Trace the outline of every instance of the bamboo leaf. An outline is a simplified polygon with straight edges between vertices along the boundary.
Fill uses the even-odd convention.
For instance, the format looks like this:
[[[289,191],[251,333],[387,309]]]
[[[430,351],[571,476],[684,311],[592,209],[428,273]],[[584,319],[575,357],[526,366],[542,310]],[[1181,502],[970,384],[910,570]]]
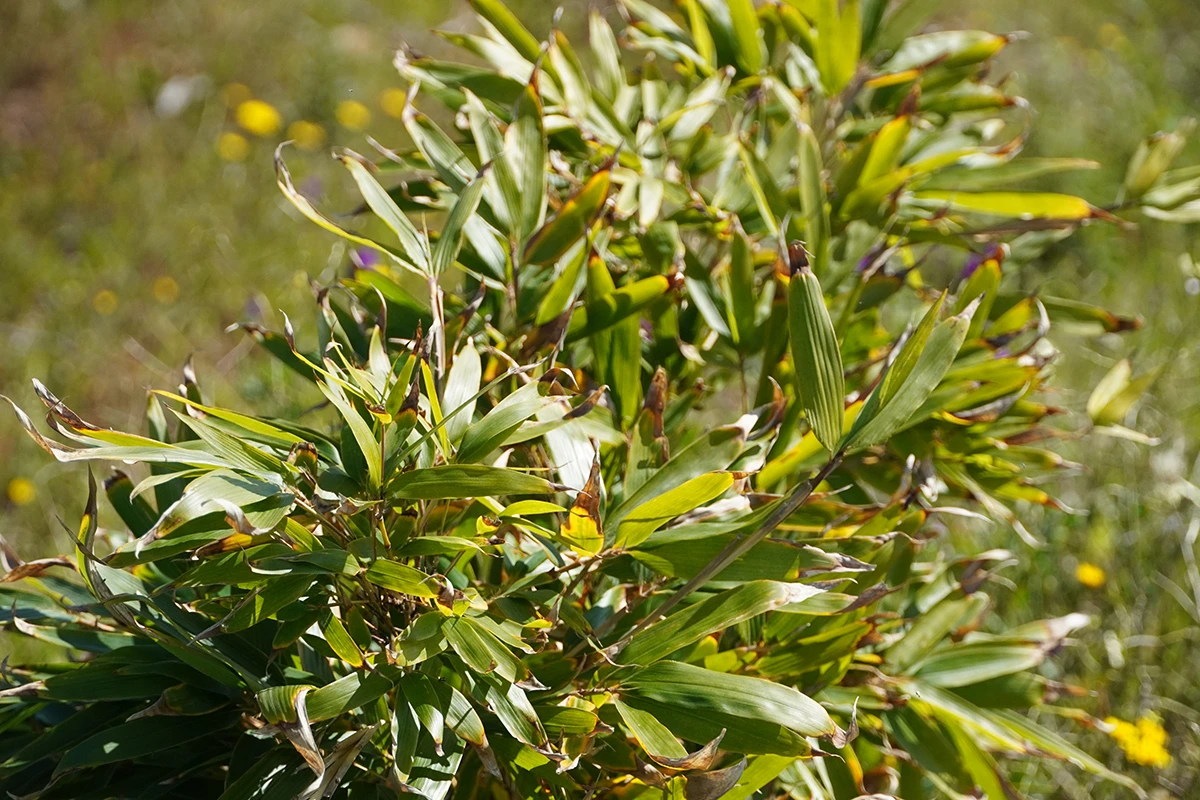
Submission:
[[[348,427],[367,467],[369,487],[372,491],[378,491],[382,483],[383,467],[381,449],[370,424],[359,413],[351,403],[342,389],[337,383],[322,380],[317,382],[318,387],[340,414]]]
[[[536,69],[515,105],[514,118],[505,135],[506,155],[511,158],[513,173],[520,192],[521,223],[520,230],[523,237],[533,232],[542,224],[546,202],[547,150],[543,120],[542,103],[538,87],[538,73]]]
[[[825,303],[821,286],[802,254],[793,257],[788,304],[791,348],[800,403],[817,438],[828,451],[835,452],[842,437],[842,427],[845,408],[845,389],[840,348]]]
[[[753,75],[761,72],[765,60],[764,49],[758,15],[752,0],[727,0],[733,33],[736,41],[738,63],[746,73]]]
[[[401,563],[384,559],[377,559],[371,563],[363,576],[370,582],[387,590],[413,596],[430,598],[438,596],[441,584],[437,577]]]
[[[809,126],[801,124],[799,148],[799,181],[801,204],[805,222],[805,247],[809,254],[813,271],[820,277],[827,273],[829,259],[828,253],[830,233],[830,222],[823,176],[823,163],[819,144],[813,131]]]
[[[396,476],[389,484],[389,490],[393,496],[401,498],[430,500],[435,499],[450,499],[531,494],[551,494],[556,491],[556,486],[543,478],[511,469],[473,464],[453,464],[413,470]]]
[[[1071,195],[1048,193],[932,191],[914,191],[911,198],[930,208],[949,208],[955,210],[1025,220],[1043,219],[1074,220],[1085,220],[1098,216],[1100,212],[1082,199]]]
[[[710,634],[730,628],[745,620],[792,603],[798,603],[820,594],[821,590],[806,585],[771,581],[753,581],[728,590],[673,614],[634,636],[618,656],[619,663],[627,665],[648,665],[701,640]]]
[[[603,211],[609,190],[611,169],[607,164],[598,171],[570,198],[563,205],[559,212],[536,232],[526,244],[524,259],[526,263],[545,264],[556,260],[565,254],[573,244],[582,239]]]
[[[698,476],[640,505],[634,507],[623,515],[614,543],[614,547],[635,547],[643,542],[657,529],[676,517],[694,510],[724,494],[734,484],[735,474],[728,472],[714,472]]]
[[[338,155],[338,160],[349,170],[366,202],[373,212],[396,234],[403,252],[419,271],[428,273],[430,269],[430,262],[427,242],[387,192],[375,179],[358,155],[348,152]]]
[[[99,732],[70,749],[59,763],[58,772],[131,760],[213,735],[237,723],[238,714],[220,713],[199,717],[152,716],[133,720]]]
[[[431,262],[432,275],[435,277],[445,273],[455,262],[458,258],[466,228],[479,206],[486,180],[485,172],[476,175],[462,191],[447,218],[433,252]]]
[[[687,756],[687,751],[671,732],[651,714],[628,705],[617,699],[614,703],[622,719],[645,751],[652,757],[682,758]]]
[[[914,414],[926,401],[952,365],[967,334],[977,303],[973,303],[960,314],[943,321],[934,327],[923,349],[919,351],[907,377],[885,405],[880,402],[878,389],[870,395],[846,439],[846,448],[867,447],[886,440],[895,432],[902,429]]]

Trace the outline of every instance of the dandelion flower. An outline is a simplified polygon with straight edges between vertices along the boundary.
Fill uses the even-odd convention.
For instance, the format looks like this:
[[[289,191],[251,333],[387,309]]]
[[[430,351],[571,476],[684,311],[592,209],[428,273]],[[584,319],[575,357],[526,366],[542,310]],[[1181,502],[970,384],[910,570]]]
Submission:
[[[299,120],[291,124],[288,128],[287,134],[289,139],[294,140],[297,146],[306,150],[316,150],[325,142],[326,136],[325,129],[319,124],[305,120]]]
[[[384,90],[381,94],[379,100],[379,104],[386,115],[396,118],[401,118],[407,101],[406,91],[395,87]]]
[[[237,106],[236,118],[239,125],[248,132],[256,136],[265,137],[276,134],[282,128],[282,118],[278,110],[268,103],[257,99],[252,99],[243,102]]]
[[[115,292],[107,288],[96,293],[93,299],[93,307],[99,314],[107,316],[113,314],[116,310],[118,306],[118,298]]]
[[[245,138],[238,133],[227,132],[222,134],[217,143],[217,151],[222,160],[233,162],[242,161],[247,157],[249,150],[249,144]]]
[[[337,106],[336,115],[339,124],[350,130],[357,131],[363,130],[369,124],[371,115],[369,109],[363,104],[354,100],[344,100]]]
[[[24,506],[33,502],[36,498],[36,487],[32,481],[23,477],[15,477],[8,482],[7,489],[7,495],[12,504],[18,506]]]
[[[171,276],[161,276],[155,280],[152,289],[155,299],[162,304],[169,304],[173,303],[178,299],[180,292],[180,288],[177,282]]]
[[[1169,736],[1159,721],[1155,716],[1147,715],[1133,723],[1109,716],[1104,722],[1110,727],[1109,734],[1125,753],[1128,760],[1141,765],[1159,768],[1165,768],[1171,764],[1172,758],[1166,747]]]
[[[1075,573],[1076,580],[1082,585],[1088,588],[1095,589],[1102,587],[1105,583],[1107,578],[1105,570],[1094,564],[1087,562],[1082,562],[1077,567]]]

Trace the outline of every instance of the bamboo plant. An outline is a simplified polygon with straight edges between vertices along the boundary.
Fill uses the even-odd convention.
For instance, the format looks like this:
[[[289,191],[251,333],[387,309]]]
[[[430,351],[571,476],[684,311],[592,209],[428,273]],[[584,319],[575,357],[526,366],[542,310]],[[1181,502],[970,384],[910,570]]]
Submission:
[[[1027,103],[990,79],[989,65],[1011,37],[967,29],[919,32],[921,3],[874,0],[681,0],[669,11],[639,0],[588,17],[588,47],[576,47],[557,25],[540,40],[497,0],[474,0],[476,32],[442,34],[465,52],[461,64],[400,51],[394,65],[412,86],[403,120],[410,141],[334,153],[365,201],[354,217],[318,206],[294,187],[282,144],[275,159],[280,190],[302,215],[376,259],[358,259],[316,297],[314,324],[275,331],[247,323],[243,330],[321,393],[322,411],[300,422],[212,404],[189,367],[179,390],[151,393],[144,434],[91,425],[38,383],[50,435],[13,403],[20,424],[57,461],[112,464],[99,486],[92,474],[74,556],[10,562],[0,591],[13,632],[67,648],[70,660],[5,666],[0,694],[0,782],[10,794],[54,798],[556,798],[949,797],[1013,798],[1031,759],[1056,759],[1140,793],[1142,789],[1034,719],[1037,708],[1095,727],[1076,690],[1043,677],[1038,668],[1088,619],[1080,613],[1012,629],[989,613],[1013,553],[989,548],[982,519],[1032,538],[1019,519],[1029,503],[1057,507],[1046,481],[1066,464],[1050,447],[1067,430],[1137,436],[1119,425],[1145,385],[1126,370],[1101,385],[1086,422],[1049,404],[1057,320],[1117,333],[1140,324],[1075,300],[1031,295],[1021,277],[1049,247],[1087,223],[1116,224],[1137,213],[1186,218],[1200,191],[1190,171],[1168,172],[1178,134],[1149,138],[1112,206],[1023,188],[1045,175],[1095,166],[1079,159],[1019,157],[1031,123]],[[975,529],[978,548],[963,553],[942,543],[947,529]]]

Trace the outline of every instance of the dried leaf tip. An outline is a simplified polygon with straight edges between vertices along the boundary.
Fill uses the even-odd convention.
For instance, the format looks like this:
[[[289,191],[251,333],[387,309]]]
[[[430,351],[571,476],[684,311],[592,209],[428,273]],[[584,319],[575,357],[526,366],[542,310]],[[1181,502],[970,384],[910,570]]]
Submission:
[[[793,276],[805,270],[809,270],[810,266],[807,252],[802,242],[798,240],[792,240],[789,244],[787,250],[789,271],[789,275]]]

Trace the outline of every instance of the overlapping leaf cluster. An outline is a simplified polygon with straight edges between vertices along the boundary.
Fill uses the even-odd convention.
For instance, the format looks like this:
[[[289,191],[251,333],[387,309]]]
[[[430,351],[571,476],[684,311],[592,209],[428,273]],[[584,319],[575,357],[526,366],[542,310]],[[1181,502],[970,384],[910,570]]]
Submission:
[[[1055,353],[1046,336],[1055,317],[1117,331],[1137,325],[1081,303],[1020,294],[1019,269],[1081,224],[1113,217],[1079,198],[1014,189],[1047,173],[1091,166],[1074,159],[1018,159],[1029,118],[1022,102],[987,80],[989,61],[1009,39],[976,30],[915,34],[918,2],[685,0],[671,13],[641,0],[622,0],[623,30],[592,12],[586,51],[556,29],[540,41],[496,0],[474,0],[480,33],[445,35],[472,56],[457,64],[401,52],[395,65],[413,87],[404,119],[412,147],[336,155],[365,199],[358,223],[319,209],[296,189],[279,151],[279,187],[305,217],[380,257],[317,295],[316,341],[247,324],[246,332],[321,391],[320,419],[276,420],[207,404],[190,369],[180,390],[151,395],[146,436],[93,426],[39,385],[53,439],[16,409],[29,434],[60,461],[118,462],[103,488],[124,528],[100,530],[95,483],[78,534],[77,579],[61,571],[69,558],[13,564],[2,590],[13,630],[87,655],[65,663],[8,666],[0,709],[0,780],[10,792],[45,797],[474,797],[716,797],[1017,796],[1006,765],[1017,756],[1060,759],[1138,789],[1033,720],[1027,711],[1070,691],[1035,670],[1086,619],[1076,615],[1008,631],[990,615],[989,589],[1011,554],[992,550],[953,556],[930,543],[959,517],[982,516],[1017,528],[1020,503],[1056,504],[1041,485],[1063,462],[1043,445],[1058,436],[1042,391]],[[1160,201],[1159,216],[1194,204],[1191,173],[1167,173],[1175,134],[1151,140],[1133,163],[1121,209]],[[1126,369],[1094,404],[1097,422],[1113,429],[1137,394]]]

